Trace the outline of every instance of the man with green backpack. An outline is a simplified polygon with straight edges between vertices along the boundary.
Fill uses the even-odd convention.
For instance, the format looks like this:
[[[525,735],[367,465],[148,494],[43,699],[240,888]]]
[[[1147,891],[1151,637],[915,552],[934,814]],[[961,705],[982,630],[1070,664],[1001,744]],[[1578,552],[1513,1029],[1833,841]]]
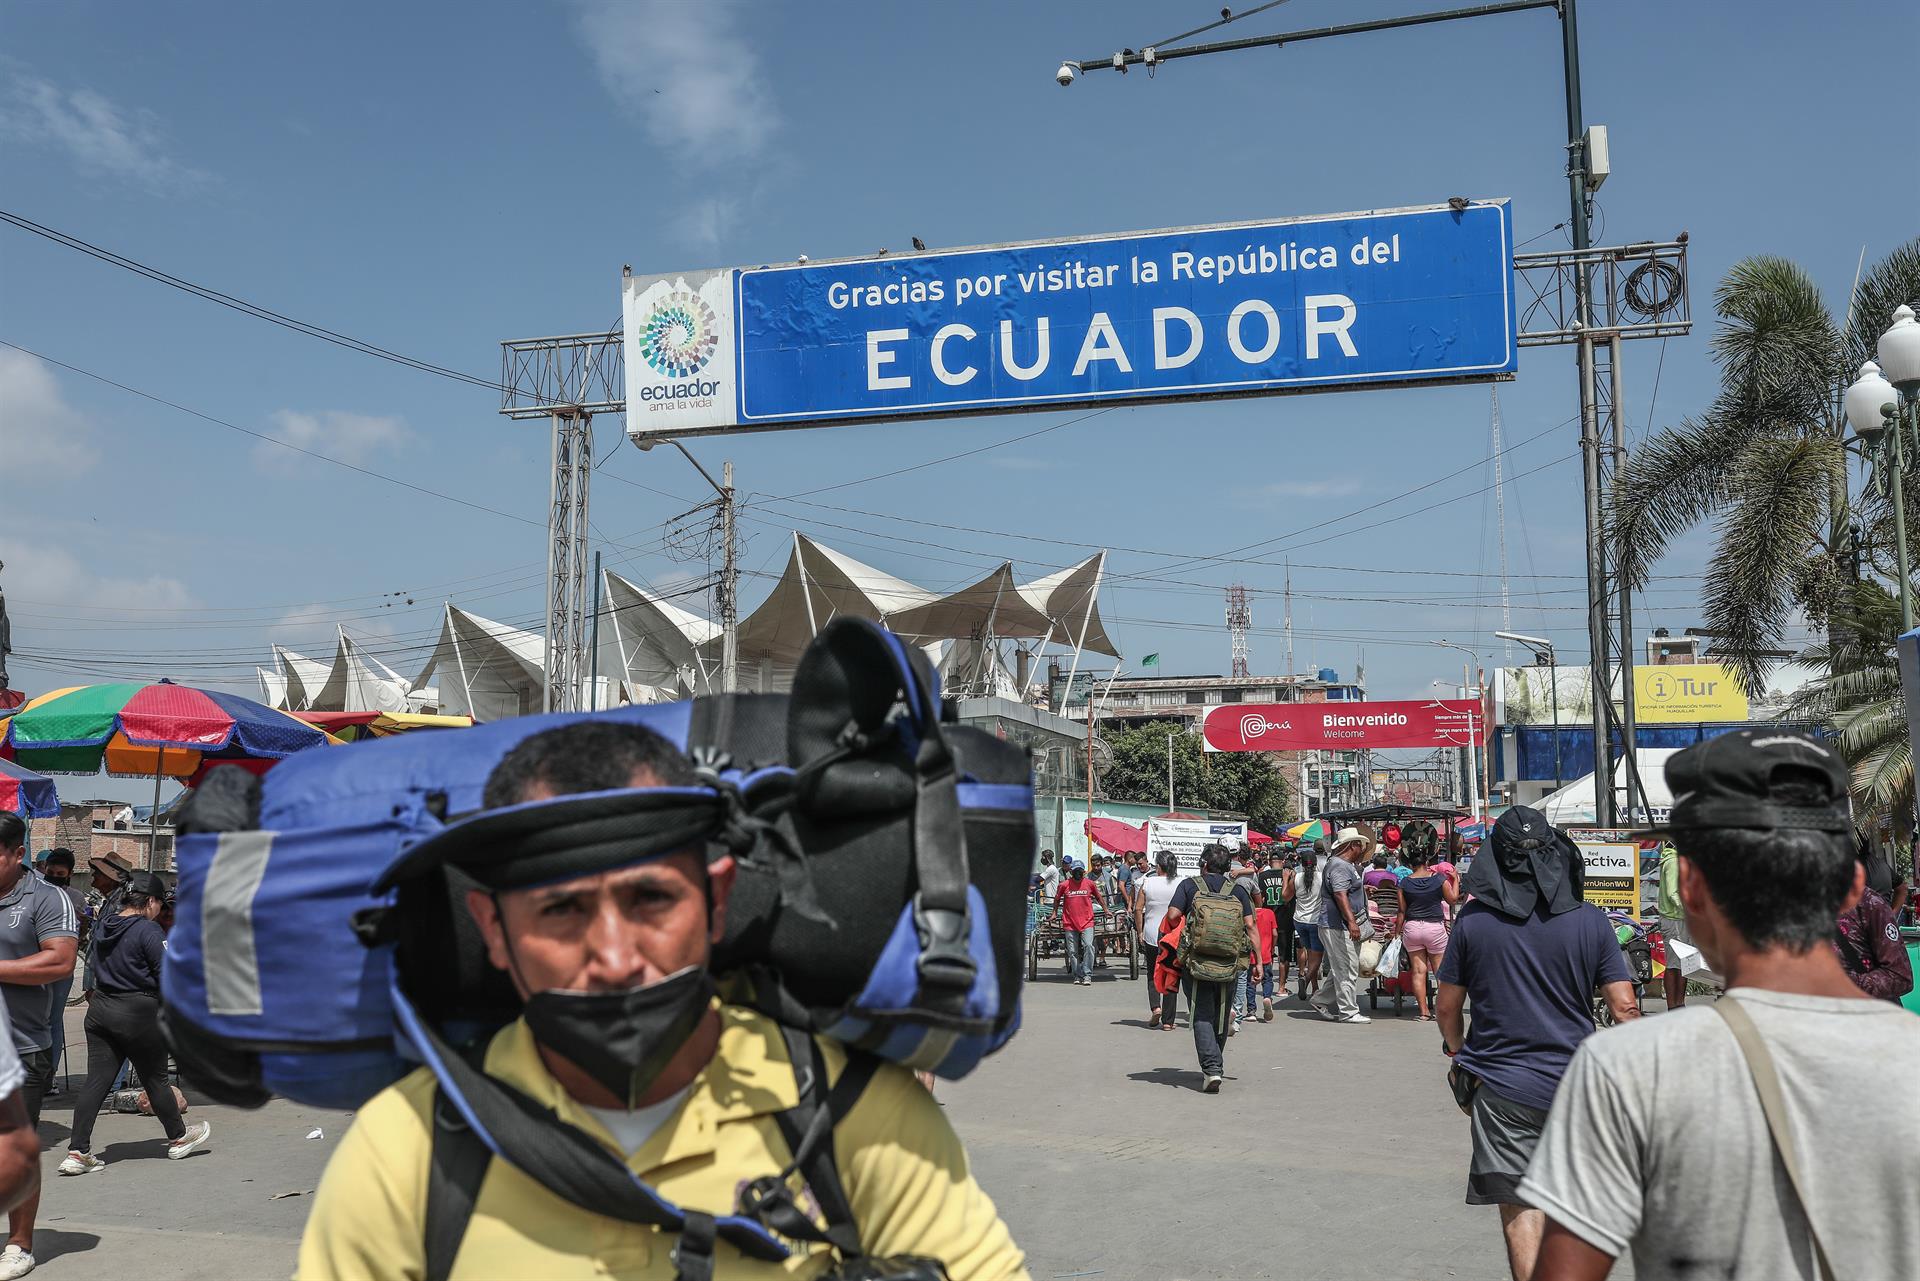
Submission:
[[[1179,965],[1190,987],[1191,1022],[1205,1093],[1218,1093],[1223,1077],[1223,1047],[1229,1028],[1235,987],[1249,967],[1256,982],[1261,976],[1261,965],[1251,956],[1253,904],[1244,887],[1233,882],[1228,874],[1235,851],[1217,843],[1202,850],[1202,874],[1187,879],[1176,892],[1167,912],[1169,927],[1180,927]]]

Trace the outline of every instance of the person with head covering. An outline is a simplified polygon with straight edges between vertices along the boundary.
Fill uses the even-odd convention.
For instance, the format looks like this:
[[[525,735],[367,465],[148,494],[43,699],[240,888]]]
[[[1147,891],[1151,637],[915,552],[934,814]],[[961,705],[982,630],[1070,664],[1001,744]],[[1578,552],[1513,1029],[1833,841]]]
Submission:
[[[1578,1050],[1557,1092],[1545,1132],[1518,1191],[1549,1219],[1535,1276],[1554,1281],[1601,1281],[1627,1253],[1638,1281],[1920,1277],[1920,1095],[1911,1088],[1911,1069],[1920,1059],[1920,1019],[1859,989],[1834,953],[1834,921],[1868,891],[1848,830],[1849,773],[1835,746],[1771,727],[1727,733],[1671,756],[1665,771],[1675,802],[1663,833],[1677,846],[1680,903],[1699,949],[1727,984],[1723,997],[1592,1036]]]
[[[845,1080],[851,1058],[837,1042],[814,1039],[815,1065],[795,1064],[783,1029],[763,1013],[721,1000],[709,964],[724,932],[738,865],[705,818],[676,817],[664,805],[701,789],[702,777],[678,747],[638,724],[579,720],[526,737],[490,773],[479,813],[412,847],[410,858],[459,871],[471,886],[453,906],[469,916],[491,963],[522,1001],[521,1015],[492,1037],[477,1067],[524,1097],[530,1125],[553,1123],[553,1142],[594,1143],[640,1183],[704,1220],[733,1213],[743,1187],[786,1180],[794,1144],[783,1127],[816,1068],[832,1083]],[[1027,1275],[1023,1257],[969,1170],[965,1151],[937,1103],[904,1066],[880,1062],[845,1113],[825,1110],[843,1197],[867,1262],[918,1255],[957,1281]],[[747,1255],[735,1239],[679,1234],[589,1210],[499,1157],[477,1173],[464,1235],[452,1244],[448,1278],[666,1278],[696,1275],[724,1278],[820,1276],[832,1261],[827,1252],[797,1241],[784,1262]],[[359,1111],[320,1179],[295,1272],[304,1281],[427,1276],[426,1232],[439,1084],[425,1067],[378,1094]]]
[[[1498,817],[1487,847],[1474,861],[1461,888],[1474,899],[1458,912],[1438,973],[1437,1015],[1457,1097],[1471,1118],[1472,1148],[1466,1202],[1499,1206],[1512,1276],[1518,1281],[1532,1277],[1545,1219],[1519,1197],[1519,1185],[1546,1123],[1559,1083],[1580,1043],[1594,1031],[1592,1005],[1595,988],[1602,989],[1617,1021],[1640,1016],[1627,965],[1606,913],[1583,901],[1584,866],[1577,848],[1536,810],[1516,806]],[[1462,1010],[1470,997],[1473,1018],[1469,1029]]]
[[[1351,827],[1342,829],[1334,839],[1332,852],[1325,865],[1323,895],[1319,921],[1319,933],[1325,960],[1327,983],[1310,1001],[1327,1020],[1349,1024],[1369,1024],[1372,1019],[1358,1010],[1359,945],[1373,937],[1365,895],[1365,887],[1358,865],[1369,856],[1373,842],[1365,831]]]

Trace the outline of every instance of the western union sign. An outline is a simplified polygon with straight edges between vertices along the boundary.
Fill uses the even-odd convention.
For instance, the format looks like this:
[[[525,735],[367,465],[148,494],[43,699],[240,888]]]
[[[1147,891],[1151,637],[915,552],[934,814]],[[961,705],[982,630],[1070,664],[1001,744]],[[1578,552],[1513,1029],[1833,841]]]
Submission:
[[[1638,724],[1726,722],[1747,720],[1749,713],[1748,699],[1731,672],[1719,664],[1676,664],[1634,667],[1635,716]]]

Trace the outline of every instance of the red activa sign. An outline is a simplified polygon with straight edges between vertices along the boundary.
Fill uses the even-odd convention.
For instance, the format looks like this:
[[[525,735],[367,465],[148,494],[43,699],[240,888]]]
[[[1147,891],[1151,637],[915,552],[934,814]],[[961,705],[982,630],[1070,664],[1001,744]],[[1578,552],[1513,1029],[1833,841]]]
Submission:
[[[1484,715],[1475,700],[1449,701],[1282,703],[1222,705],[1209,710],[1203,722],[1205,748],[1214,751],[1262,751],[1330,749],[1459,747],[1484,743]]]

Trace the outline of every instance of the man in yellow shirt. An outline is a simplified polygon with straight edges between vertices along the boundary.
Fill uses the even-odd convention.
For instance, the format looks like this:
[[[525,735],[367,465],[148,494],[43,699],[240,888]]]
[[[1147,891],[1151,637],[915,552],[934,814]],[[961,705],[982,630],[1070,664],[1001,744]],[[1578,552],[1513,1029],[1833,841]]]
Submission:
[[[806,1045],[759,1012],[719,1002],[706,968],[712,945],[720,939],[736,867],[730,854],[709,862],[704,837],[648,850],[644,789],[691,788],[699,781],[683,754],[640,726],[585,722],[529,737],[489,777],[480,825],[440,856],[480,885],[465,897],[492,964],[509,975],[526,1008],[485,1050],[485,1077],[519,1091],[525,1115],[552,1126],[556,1151],[569,1140],[562,1123],[587,1136],[649,1189],[702,1223],[698,1237],[584,1208],[505,1160],[480,1157],[485,1172],[465,1171],[472,1211],[456,1243],[441,1246],[440,1264],[451,1278],[825,1277],[836,1265],[835,1250],[817,1240],[713,1231],[712,1217],[736,1215],[747,1185],[779,1177],[795,1159],[783,1127],[815,1070],[839,1084],[849,1058],[831,1041],[808,1044],[810,1063],[794,1065],[790,1044]],[[842,1200],[868,1260],[934,1259],[954,1281],[1026,1276],[1023,1257],[969,1171],[964,1149],[935,1103],[904,1068],[882,1063],[830,1132],[840,1195],[788,1178],[798,1207],[816,1230],[829,1222],[821,1207]],[[428,1278],[428,1201],[440,1080],[425,1068],[375,1097],[359,1114],[324,1174],[298,1257],[299,1281]],[[581,800],[543,809],[572,825],[565,840],[542,826],[543,802],[582,794]]]

